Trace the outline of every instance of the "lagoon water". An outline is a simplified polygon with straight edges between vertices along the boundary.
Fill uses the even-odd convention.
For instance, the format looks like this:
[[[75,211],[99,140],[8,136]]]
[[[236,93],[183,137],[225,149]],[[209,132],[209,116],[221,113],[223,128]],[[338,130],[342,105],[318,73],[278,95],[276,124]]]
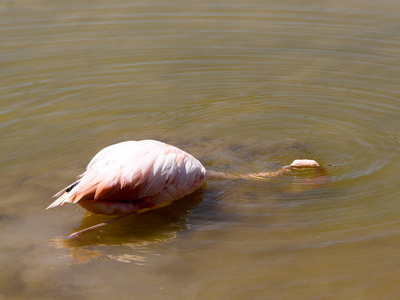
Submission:
[[[1,142],[0,223],[0,299],[399,299],[400,255],[400,188],[398,174],[400,170],[400,2],[391,0],[375,1],[165,1],[55,1],[24,0],[0,2],[0,138]],[[203,188],[165,208],[126,218],[72,240],[65,238],[70,233],[109,218],[88,213],[75,204],[46,211],[52,196],[82,173],[90,159],[103,147],[122,140],[156,139],[173,144],[193,154],[209,169],[238,174],[276,170],[297,158],[313,158],[326,167],[329,179],[326,184],[312,189],[303,181],[309,174],[296,173],[265,182],[209,181]]]

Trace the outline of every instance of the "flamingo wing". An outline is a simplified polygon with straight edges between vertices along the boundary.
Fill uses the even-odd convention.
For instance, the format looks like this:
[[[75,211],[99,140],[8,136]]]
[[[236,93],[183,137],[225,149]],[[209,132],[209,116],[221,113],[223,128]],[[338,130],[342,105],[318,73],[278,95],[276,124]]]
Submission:
[[[94,156],[88,165],[86,170],[78,180],[54,196],[60,196],[48,208],[64,204],[65,202],[74,203],[89,201],[93,203],[104,203],[128,201],[134,201],[142,199],[150,199],[157,200],[158,204],[180,198],[192,192],[202,185],[205,179],[205,170],[199,161],[189,154],[173,146],[156,141],[146,140],[142,141],[128,141],[106,147]]]

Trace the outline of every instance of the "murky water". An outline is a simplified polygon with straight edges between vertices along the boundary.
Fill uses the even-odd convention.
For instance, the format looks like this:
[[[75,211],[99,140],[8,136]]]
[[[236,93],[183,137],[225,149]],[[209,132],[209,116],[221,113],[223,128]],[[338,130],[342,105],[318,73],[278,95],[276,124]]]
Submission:
[[[396,1],[224,1],[123,1],[23,1],[0,2],[0,137],[1,141],[0,226],[0,298],[11,299],[378,299],[399,299],[400,190],[397,174],[400,168],[400,37],[400,3]],[[72,232],[108,218],[89,214],[78,206],[70,205],[47,211],[52,195],[75,179],[96,152],[111,143],[144,138],[159,139],[182,148],[201,160],[207,168],[236,174],[275,170],[297,158],[311,157],[326,166],[329,176],[328,184],[312,190],[303,185],[299,174],[265,182],[224,181],[208,182],[204,188],[168,207],[137,216],[131,216],[72,240],[64,238]]]

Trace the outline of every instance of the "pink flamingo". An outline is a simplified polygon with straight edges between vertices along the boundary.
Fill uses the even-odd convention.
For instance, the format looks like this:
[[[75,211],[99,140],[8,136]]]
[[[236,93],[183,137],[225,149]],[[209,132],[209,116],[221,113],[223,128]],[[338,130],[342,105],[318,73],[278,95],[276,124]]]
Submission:
[[[296,160],[290,165],[283,167],[276,172],[270,172],[250,174],[235,176],[219,172],[207,171],[199,161],[191,155],[177,147],[153,140],[143,140],[141,141],[126,141],[106,147],[96,154],[88,165],[86,171],[80,175],[79,179],[59,192],[53,197],[58,197],[47,209],[68,203],[77,203],[89,211],[96,213],[110,215],[125,215],[133,213],[140,213],[168,205],[173,201],[181,198],[193,192],[203,185],[206,178],[221,179],[234,179],[265,180],[285,173],[295,168],[316,168],[319,178],[324,178],[325,171],[315,160]],[[105,225],[117,218],[74,233],[69,237],[75,237],[85,231]]]

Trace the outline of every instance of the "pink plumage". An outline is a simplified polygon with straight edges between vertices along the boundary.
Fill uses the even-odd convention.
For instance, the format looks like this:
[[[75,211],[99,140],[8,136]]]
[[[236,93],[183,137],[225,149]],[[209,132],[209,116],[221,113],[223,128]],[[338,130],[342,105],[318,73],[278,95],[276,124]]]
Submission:
[[[140,141],[128,141],[106,147],[95,155],[88,165],[86,170],[77,181],[55,195],[58,199],[53,202],[48,209],[66,203],[77,203],[89,211],[104,214],[124,214],[132,212],[140,212],[164,206],[191,193],[200,187],[205,180],[206,170],[198,160],[188,153],[173,146],[155,140],[144,140]]]

